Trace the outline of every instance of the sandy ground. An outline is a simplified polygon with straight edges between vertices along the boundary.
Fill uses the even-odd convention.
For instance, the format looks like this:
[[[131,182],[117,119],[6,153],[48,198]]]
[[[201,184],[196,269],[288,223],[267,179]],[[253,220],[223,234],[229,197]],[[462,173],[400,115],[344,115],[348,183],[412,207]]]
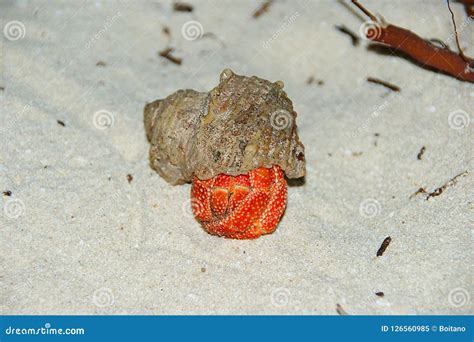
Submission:
[[[369,50],[366,40],[356,46],[334,26],[344,24],[357,33],[365,18],[336,1],[277,1],[258,19],[251,18],[260,1],[195,1],[193,13],[173,12],[171,2],[147,2],[133,5],[127,2],[55,1],[1,1],[1,38],[0,191],[12,191],[0,196],[0,314],[336,314],[337,303],[349,314],[472,314],[474,293],[472,268],[473,216],[473,85],[423,69],[402,58]],[[206,92],[217,84],[219,72],[228,67],[238,74],[255,75],[274,81],[282,79],[298,114],[299,134],[306,147],[308,173],[304,183],[289,187],[289,205],[276,233],[251,241],[234,241],[207,235],[189,213],[189,185],[172,187],[149,167],[142,115],[144,104],[185,87]],[[431,38],[440,38],[454,48],[451,19],[443,1],[367,1],[363,3],[391,21]],[[460,4],[453,4],[465,52],[474,56],[473,31]],[[424,194],[409,197],[422,186],[429,193],[465,171],[438,196],[427,200]],[[399,85],[399,94],[365,80],[368,75]],[[157,55],[157,51],[173,46],[173,54],[183,60],[179,66]],[[379,246],[388,235],[393,240],[381,257],[375,257]],[[203,35],[196,40],[192,29],[181,31],[191,23]],[[170,37],[162,31],[168,26]],[[416,158],[424,145],[421,159]]]

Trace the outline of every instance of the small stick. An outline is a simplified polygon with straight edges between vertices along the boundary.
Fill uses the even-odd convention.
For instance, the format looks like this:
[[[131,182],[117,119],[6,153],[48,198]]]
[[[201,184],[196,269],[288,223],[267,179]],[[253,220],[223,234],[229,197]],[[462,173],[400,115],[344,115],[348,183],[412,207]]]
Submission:
[[[378,145],[378,139],[380,135],[379,133],[374,133],[374,138],[375,136],[374,142],[374,146],[377,147]]]
[[[341,32],[347,35],[351,38],[353,47],[354,46],[358,46],[360,41],[359,36],[345,26],[343,25],[336,25],[335,27]]]
[[[441,47],[440,48],[444,49],[448,48],[446,43],[441,40],[442,39],[433,38],[429,40],[431,41],[429,42],[435,43],[433,44],[437,44]]]
[[[422,147],[418,154],[417,155],[417,159],[420,160],[421,160],[424,153],[426,149],[425,145],[424,147],[423,145]]]
[[[410,195],[409,199],[411,199],[418,195],[419,194],[426,194],[427,192],[424,188],[420,187],[416,192],[411,195]]]
[[[382,256],[385,251],[389,245],[391,241],[391,237],[389,236],[385,238],[381,245],[376,254],[377,257]]]
[[[370,77],[368,77],[367,80],[369,82],[382,85],[393,91],[398,92],[401,90],[400,87],[397,86],[389,83],[385,81],[376,78]]]
[[[457,175],[440,187],[436,189],[427,195],[426,200],[428,200],[432,197],[435,197],[441,195],[447,187],[454,186],[457,182],[458,178],[466,176],[469,174],[467,170]]]
[[[267,0],[254,12],[253,17],[253,18],[257,18],[259,17],[263,14],[267,12],[269,8],[273,1],[274,0]]]
[[[455,19],[455,17],[450,5],[450,0],[447,0],[447,5],[450,12],[455,34],[456,42],[459,51],[459,55],[467,62],[465,63],[469,63],[469,62],[468,58],[464,55],[463,51],[460,45],[458,33],[456,24]]]
[[[175,50],[172,48],[168,48],[160,52],[159,53],[160,56],[167,59],[172,62],[178,65],[181,65],[182,61],[182,59],[174,56],[170,53]]]
[[[173,6],[174,11],[183,12],[192,12],[193,10],[193,6],[189,4],[181,2],[175,2]]]
[[[348,315],[348,313],[343,309],[341,305],[337,303],[336,306],[336,310],[339,315]]]
[[[365,14],[373,21],[377,21],[377,17],[368,10],[356,0],[352,0],[352,3],[355,5]]]

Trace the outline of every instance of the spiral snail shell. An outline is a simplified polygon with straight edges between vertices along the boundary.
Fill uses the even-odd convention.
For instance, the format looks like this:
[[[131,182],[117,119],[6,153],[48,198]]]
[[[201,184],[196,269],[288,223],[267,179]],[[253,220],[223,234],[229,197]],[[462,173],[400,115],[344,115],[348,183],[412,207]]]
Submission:
[[[254,76],[250,77],[237,75],[227,68],[221,73],[219,85],[207,93],[190,90],[179,90],[164,99],[157,100],[144,106],[144,118],[147,137],[151,144],[149,154],[151,165],[165,180],[172,184],[180,184],[192,181],[193,175],[203,180],[209,179],[221,174],[235,176],[247,173],[251,170],[262,167],[270,168],[274,165],[279,165],[289,179],[305,176],[305,164],[304,147],[299,139],[295,120],[297,115],[293,108],[292,103],[283,89],[283,81],[271,82]]]

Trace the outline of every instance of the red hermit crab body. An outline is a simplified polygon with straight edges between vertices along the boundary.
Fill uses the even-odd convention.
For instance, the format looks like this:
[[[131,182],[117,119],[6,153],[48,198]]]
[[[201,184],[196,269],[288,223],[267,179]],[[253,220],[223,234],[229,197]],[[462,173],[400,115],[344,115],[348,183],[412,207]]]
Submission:
[[[259,168],[252,170],[247,174],[232,176],[221,174],[208,180],[204,180],[194,177],[192,182],[191,199],[193,212],[196,218],[202,225],[205,230],[211,234],[237,239],[253,239],[265,234],[272,233],[275,229],[285,209],[287,196],[287,186],[283,172],[278,165],[271,168]]]

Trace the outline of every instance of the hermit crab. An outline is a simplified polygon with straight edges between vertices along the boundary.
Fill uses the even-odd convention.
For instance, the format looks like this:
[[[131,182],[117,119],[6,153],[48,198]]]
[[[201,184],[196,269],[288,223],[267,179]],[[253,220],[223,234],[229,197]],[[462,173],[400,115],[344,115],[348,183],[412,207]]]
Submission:
[[[151,145],[149,153],[151,167],[171,184],[181,184],[191,182],[191,206],[195,217],[209,234],[238,239],[253,239],[275,230],[285,210],[287,198],[287,183],[284,177],[297,178],[305,176],[305,162],[304,147],[297,134],[296,115],[291,102],[283,90],[283,81],[271,82],[254,76],[250,77],[237,75],[228,68],[221,73],[219,84],[209,92],[199,92],[192,90],[179,90],[166,98],[147,104],[144,110],[144,118],[147,137]]]

